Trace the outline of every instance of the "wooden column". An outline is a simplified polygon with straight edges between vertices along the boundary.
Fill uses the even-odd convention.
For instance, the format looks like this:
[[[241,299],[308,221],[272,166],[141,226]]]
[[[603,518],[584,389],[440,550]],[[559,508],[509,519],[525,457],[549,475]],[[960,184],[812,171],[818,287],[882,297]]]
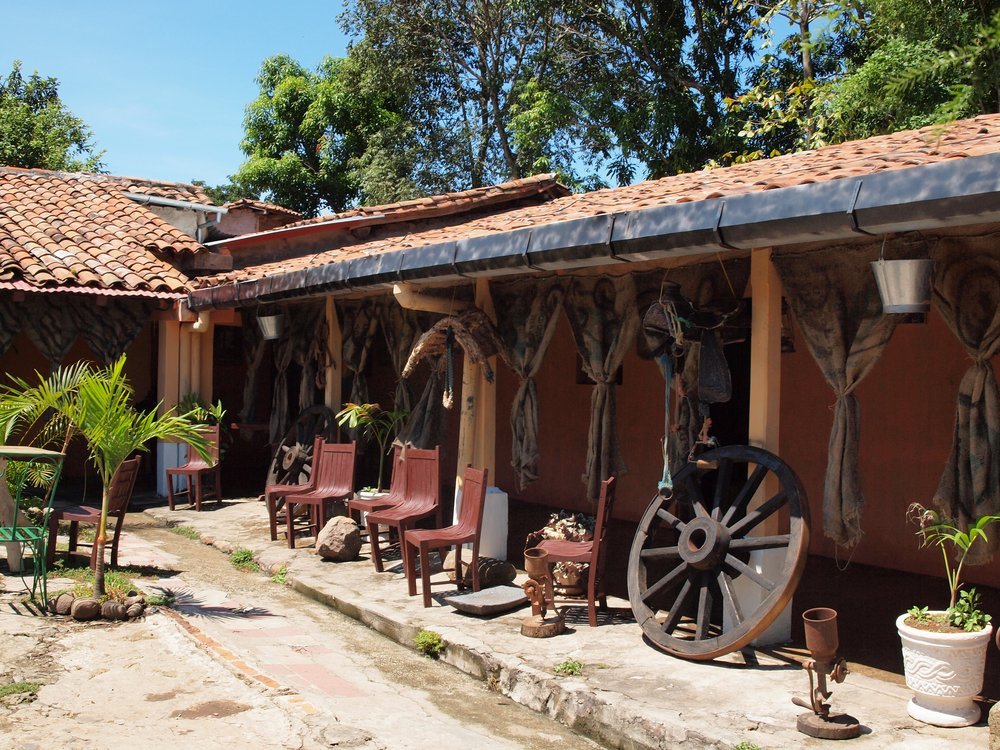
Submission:
[[[329,295],[325,301],[325,313],[328,330],[327,343],[330,359],[326,368],[325,381],[324,401],[325,405],[336,413],[342,408],[342,332],[333,297]]]
[[[164,319],[159,321],[157,368],[157,397],[164,411],[176,406],[181,394],[180,372],[182,367],[181,350],[181,323],[175,319]],[[157,493],[162,496],[166,496],[166,481],[165,470],[180,464],[180,445],[159,440],[156,447],[157,471]]]
[[[752,317],[751,336],[749,443],[778,454],[781,374],[780,348],[781,328],[781,283],[771,259],[771,248],[753,249],[751,256]],[[781,579],[785,550],[764,550],[751,553],[749,564],[768,579],[775,580]],[[753,642],[759,646],[787,641],[791,635],[791,603],[774,622]],[[744,612],[754,610],[768,593],[756,585],[741,578],[734,582],[734,590]],[[750,503],[751,510],[778,492],[779,486],[776,477],[769,475]],[[753,535],[779,534],[777,514],[756,528]]]

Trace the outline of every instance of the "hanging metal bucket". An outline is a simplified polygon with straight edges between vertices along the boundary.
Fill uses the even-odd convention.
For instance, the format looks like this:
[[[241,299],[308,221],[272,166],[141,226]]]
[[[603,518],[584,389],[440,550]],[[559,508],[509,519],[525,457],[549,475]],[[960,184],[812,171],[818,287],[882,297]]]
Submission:
[[[284,315],[279,313],[274,315],[266,316],[258,316],[257,321],[263,336],[263,340],[276,340],[280,338],[283,331]]]
[[[933,277],[933,260],[887,260],[881,259],[871,263],[882,302],[884,313],[920,313],[930,311]]]

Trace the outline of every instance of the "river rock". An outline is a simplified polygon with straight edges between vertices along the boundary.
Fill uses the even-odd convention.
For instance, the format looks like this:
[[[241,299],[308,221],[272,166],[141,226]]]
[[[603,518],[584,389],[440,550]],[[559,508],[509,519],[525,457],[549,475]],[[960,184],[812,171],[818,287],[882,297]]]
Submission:
[[[360,552],[361,544],[360,530],[356,522],[351,518],[343,516],[333,517],[324,527],[316,539],[316,549],[318,554],[326,559],[336,561],[348,561],[357,559]]]
[[[96,619],[101,616],[101,604],[96,598],[79,598],[74,601],[71,607],[70,613],[73,618],[79,621],[87,621]]]

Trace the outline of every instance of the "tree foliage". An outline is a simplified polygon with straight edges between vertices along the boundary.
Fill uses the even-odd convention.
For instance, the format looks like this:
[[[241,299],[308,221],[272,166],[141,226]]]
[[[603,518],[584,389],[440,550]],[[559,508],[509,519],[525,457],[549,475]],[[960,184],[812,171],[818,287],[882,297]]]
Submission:
[[[0,78],[0,164],[26,168],[36,168],[63,171],[101,171],[103,151],[96,151],[90,129],[67,109],[59,97],[57,78],[43,77],[36,71],[26,79],[22,73],[22,62],[14,61],[11,72],[4,78]]]

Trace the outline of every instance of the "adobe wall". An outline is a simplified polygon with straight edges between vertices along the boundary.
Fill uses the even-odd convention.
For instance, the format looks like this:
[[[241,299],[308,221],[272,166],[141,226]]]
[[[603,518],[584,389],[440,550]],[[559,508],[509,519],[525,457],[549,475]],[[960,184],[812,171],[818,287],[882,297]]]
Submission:
[[[861,523],[865,536],[854,551],[837,550],[822,534],[822,491],[834,398],[797,331],[797,352],[782,354],[781,455],[801,476],[809,497],[813,531],[810,548],[812,554],[912,572],[941,575],[941,562],[938,550],[919,550],[913,527],[905,524],[905,509],[910,502],[930,503],[950,448],[957,388],[969,362],[967,355],[933,309],[926,324],[899,326],[882,360],[857,390],[862,412],[860,472],[867,503]],[[577,356],[566,319],[561,315],[555,336],[537,378],[541,444],[540,480],[517,493],[510,464],[511,450],[510,406],[518,384],[516,376],[504,366],[497,367],[497,484],[514,497],[558,509],[589,510],[582,483],[592,386],[577,383]],[[640,359],[633,347],[623,365],[623,386],[618,389],[618,428],[629,472],[620,479],[614,518],[636,522],[652,496],[661,471],[659,441],[662,434],[664,383],[654,363]],[[1000,560],[987,566],[967,569],[968,582],[993,584],[1000,579]]]

